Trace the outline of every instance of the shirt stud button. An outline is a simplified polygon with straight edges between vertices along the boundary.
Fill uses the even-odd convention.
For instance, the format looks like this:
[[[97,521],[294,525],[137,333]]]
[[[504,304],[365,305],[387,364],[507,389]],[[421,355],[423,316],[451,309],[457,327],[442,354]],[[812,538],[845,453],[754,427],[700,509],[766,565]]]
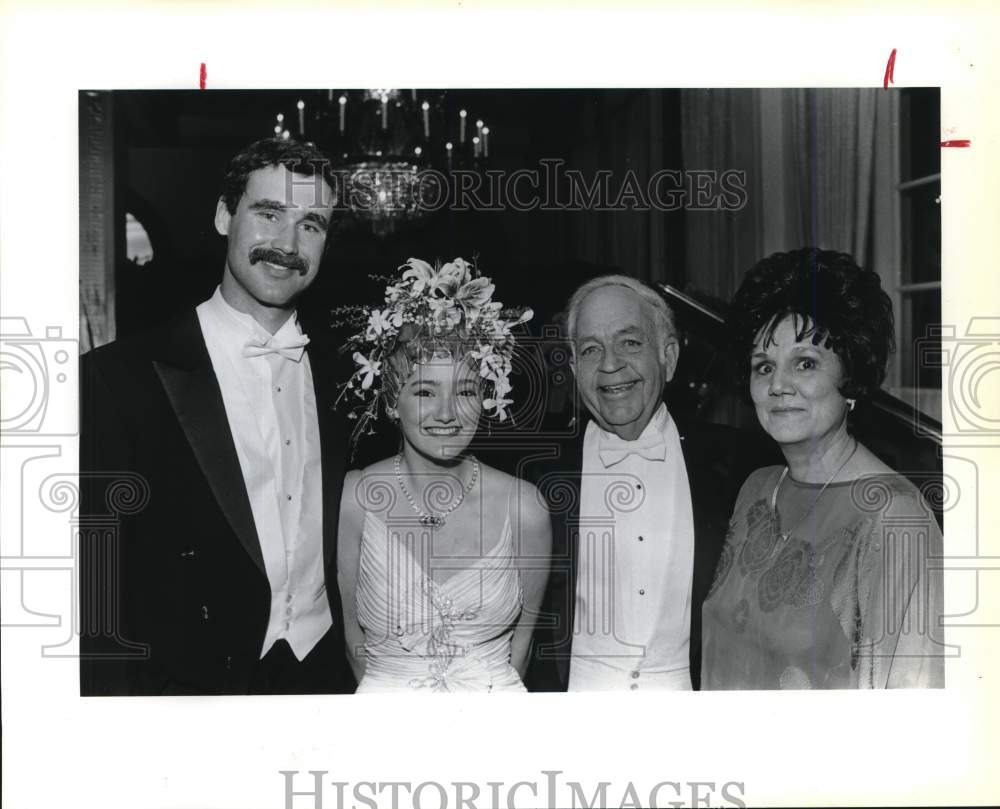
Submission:
[[[644,537],[640,535],[638,538],[639,543],[644,541]]]
[[[292,495],[288,494],[287,493],[286,497],[288,501],[291,501],[292,499]]]
[[[286,446],[289,446],[291,443],[290,439],[286,439],[284,443],[285,443]]]
[[[645,593],[645,589],[639,589],[639,591],[638,591],[640,595],[644,595]]]
[[[630,690],[638,690],[638,684],[634,683],[630,685]]]
[[[640,675],[639,671],[636,670],[631,672],[631,677],[634,679],[638,679]]]

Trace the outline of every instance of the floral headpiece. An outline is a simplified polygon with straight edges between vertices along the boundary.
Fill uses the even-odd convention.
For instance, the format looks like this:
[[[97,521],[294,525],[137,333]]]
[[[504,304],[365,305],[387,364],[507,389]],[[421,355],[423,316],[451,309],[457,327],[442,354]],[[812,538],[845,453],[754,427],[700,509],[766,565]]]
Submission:
[[[490,278],[480,275],[475,266],[461,258],[433,267],[423,260],[411,258],[398,268],[402,278],[388,278],[383,307],[341,307],[333,313],[344,318],[341,322],[364,327],[346,340],[344,350],[352,350],[357,369],[341,387],[338,403],[350,393],[359,401],[349,417],[358,421],[352,440],[356,440],[379,414],[379,410],[387,411],[393,404],[387,400],[384,376],[388,359],[401,346],[412,340],[432,340],[456,337],[471,347],[467,355],[479,363],[479,377],[487,383],[487,396],[482,403],[488,414],[503,422],[508,417],[507,408],[513,401],[507,397],[512,389],[509,379],[516,340],[511,328],[532,319],[531,309],[505,310],[502,303],[491,300],[495,287]]]

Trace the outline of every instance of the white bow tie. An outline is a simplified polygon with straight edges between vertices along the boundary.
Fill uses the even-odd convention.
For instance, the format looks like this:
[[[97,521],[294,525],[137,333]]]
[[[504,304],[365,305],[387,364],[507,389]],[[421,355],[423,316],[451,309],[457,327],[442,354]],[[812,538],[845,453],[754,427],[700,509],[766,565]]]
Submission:
[[[656,434],[633,441],[626,441],[616,436],[602,436],[599,446],[599,457],[606,468],[614,465],[625,459],[629,454],[636,454],[647,460],[664,461],[666,454],[666,443],[661,433]]]
[[[301,361],[306,346],[310,341],[308,336],[303,334],[285,341],[275,341],[273,337],[263,340],[252,338],[245,344],[242,350],[242,356],[250,358],[264,356],[270,354],[276,354],[296,362]]]

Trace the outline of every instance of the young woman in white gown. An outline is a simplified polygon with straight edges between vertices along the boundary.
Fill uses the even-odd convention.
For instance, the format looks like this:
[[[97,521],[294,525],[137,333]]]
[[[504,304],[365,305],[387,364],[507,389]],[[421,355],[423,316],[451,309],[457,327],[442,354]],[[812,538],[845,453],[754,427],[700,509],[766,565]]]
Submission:
[[[386,308],[369,310],[365,329],[352,339],[359,368],[345,391],[362,403],[358,433],[382,410],[397,424],[402,444],[398,454],[346,475],[342,497],[338,545],[338,564],[349,658],[359,682],[358,692],[405,691],[521,691],[535,619],[549,575],[550,518],[534,486],[478,461],[467,449],[486,411],[505,419],[514,340],[510,328],[530,317],[530,311],[515,320],[503,318],[488,278],[477,278],[461,258],[437,268],[410,258],[401,280],[387,288]]]

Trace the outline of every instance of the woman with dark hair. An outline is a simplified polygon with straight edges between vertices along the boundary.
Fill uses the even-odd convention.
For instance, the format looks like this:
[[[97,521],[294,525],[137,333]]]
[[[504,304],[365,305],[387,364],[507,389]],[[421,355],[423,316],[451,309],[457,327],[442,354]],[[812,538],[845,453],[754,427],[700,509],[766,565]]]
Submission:
[[[484,416],[503,421],[512,402],[509,377],[515,344],[512,328],[532,317],[530,311],[506,314],[492,296],[495,286],[460,257],[437,268],[412,257],[402,268],[402,277],[387,287],[384,306],[365,310],[362,330],[351,339],[357,370],[343,388],[347,399],[357,403],[355,441],[382,414],[399,428],[400,452],[345,476],[338,541],[338,567],[349,657],[359,683],[358,692],[411,691],[521,691],[535,619],[547,581],[551,534],[548,514],[534,486],[480,462],[468,449]]]
[[[749,477],[739,496],[711,591],[703,606],[703,689],[942,687],[944,650],[940,643],[941,576],[928,573],[928,559],[941,558],[941,535],[934,517],[913,484],[887,466],[851,434],[848,418],[857,401],[877,391],[884,378],[887,359],[894,347],[893,309],[876,273],[862,269],[846,254],[809,248],[766,257],[749,271],[734,299],[727,324],[760,423],[781,449],[787,464],[759,469]]]

